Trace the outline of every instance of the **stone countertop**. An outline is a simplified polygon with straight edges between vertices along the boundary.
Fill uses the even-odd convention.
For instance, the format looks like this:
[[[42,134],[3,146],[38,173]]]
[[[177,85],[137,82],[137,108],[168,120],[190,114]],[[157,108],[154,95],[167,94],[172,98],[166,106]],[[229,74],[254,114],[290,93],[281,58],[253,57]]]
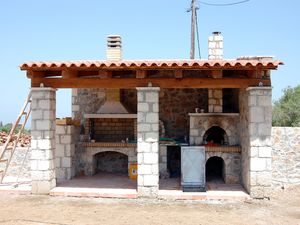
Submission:
[[[137,144],[133,143],[129,143],[115,142],[80,142],[79,144],[84,147],[114,147],[135,148],[137,147]]]

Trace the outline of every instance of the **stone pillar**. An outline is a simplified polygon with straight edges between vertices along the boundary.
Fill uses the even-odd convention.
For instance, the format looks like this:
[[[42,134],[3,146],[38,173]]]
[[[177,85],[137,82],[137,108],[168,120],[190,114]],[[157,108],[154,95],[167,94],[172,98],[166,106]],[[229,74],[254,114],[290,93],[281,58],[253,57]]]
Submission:
[[[74,165],[75,149],[74,137],[75,133],[75,127],[72,125],[56,125],[56,141],[55,162],[56,175],[57,181],[71,180],[70,179],[75,176],[75,167]]]
[[[31,134],[32,138],[31,143],[31,168],[32,190],[32,194],[48,194],[51,189],[56,186],[55,168],[54,164],[55,156],[55,136],[56,100],[56,90],[51,88],[32,88],[31,91],[32,95],[31,114],[32,119],[31,126]]]
[[[158,160],[159,156],[158,152],[159,150],[159,92],[160,88],[156,87],[142,87],[137,89],[138,102],[137,107],[138,115],[137,134],[138,140],[137,144],[138,172],[138,195],[141,197],[146,197],[153,198],[157,197],[159,188],[159,164]]]
[[[223,93],[222,89],[208,89],[208,112],[211,113],[222,113],[223,109]]]
[[[74,88],[72,90],[72,116],[73,119],[80,119],[79,113],[80,113],[78,98],[78,89]]]
[[[272,176],[272,170],[271,165],[272,161],[271,154],[272,150],[271,143],[272,114],[272,87],[251,87],[247,88],[248,96],[249,124],[249,135],[250,143],[248,155],[250,162],[249,186],[250,192],[251,197],[256,198],[269,198],[270,196]]]

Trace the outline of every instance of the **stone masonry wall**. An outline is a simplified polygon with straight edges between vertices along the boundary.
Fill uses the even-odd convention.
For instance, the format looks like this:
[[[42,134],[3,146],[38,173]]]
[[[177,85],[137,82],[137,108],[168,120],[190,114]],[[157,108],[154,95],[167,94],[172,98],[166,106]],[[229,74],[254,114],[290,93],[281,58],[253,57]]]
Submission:
[[[188,113],[195,112],[195,108],[203,109],[206,113],[208,110],[208,89],[161,89],[159,96],[159,118],[163,123],[165,127],[166,137],[184,138],[184,136],[188,136],[189,130],[189,118]],[[136,90],[128,90],[123,91],[123,100],[124,104],[130,108],[131,110],[136,111],[136,105],[137,101],[136,96]]]
[[[71,125],[56,125],[56,141],[55,162],[55,166],[57,182],[58,181],[68,180],[75,176],[75,140],[74,142],[75,127]]]
[[[297,184],[300,184],[300,127],[273,127],[272,130],[272,183],[273,187],[284,187]]]
[[[84,124],[83,115],[85,114],[89,114],[96,113],[102,104],[104,104],[105,100],[105,89],[95,88],[87,89],[81,88],[83,89],[72,89],[72,117],[76,119],[81,119],[83,125]]]

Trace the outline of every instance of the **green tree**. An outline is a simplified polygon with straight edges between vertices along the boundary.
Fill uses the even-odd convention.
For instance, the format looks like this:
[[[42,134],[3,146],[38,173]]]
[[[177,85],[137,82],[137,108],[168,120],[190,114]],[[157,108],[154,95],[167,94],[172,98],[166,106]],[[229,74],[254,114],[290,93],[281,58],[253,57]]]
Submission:
[[[284,126],[291,127],[300,126],[300,85],[299,85],[294,88],[289,87],[283,90],[283,95],[279,100],[274,102],[273,108],[273,112],[272,125],[275,126]]]

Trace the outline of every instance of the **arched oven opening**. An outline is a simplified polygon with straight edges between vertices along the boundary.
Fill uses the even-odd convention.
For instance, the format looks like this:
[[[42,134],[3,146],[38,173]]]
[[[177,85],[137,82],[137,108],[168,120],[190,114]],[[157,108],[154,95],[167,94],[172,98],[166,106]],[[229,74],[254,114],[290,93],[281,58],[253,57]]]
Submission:
[[[101,152],[95,155],[94,158],[95,174],[103,172],[109,173],[128,174],[128,156],[124,154],[117,152],[109,151],[105,151],[107,152]]]
[[[224,180],[225,174],[225,165],[224,160],[220,157],[215,156],[210,158],[209,158],[206,163],[206,180],[207,182],[211,182],[224,183],[225,179]]]
[[[224,129],[223,129],[218,126],[214,126],[210,128],[205,132],[205,133],[203,137],[203,142],[205,145],[212,146],[224,145],[228,145],[228,138],[226,133]]]

